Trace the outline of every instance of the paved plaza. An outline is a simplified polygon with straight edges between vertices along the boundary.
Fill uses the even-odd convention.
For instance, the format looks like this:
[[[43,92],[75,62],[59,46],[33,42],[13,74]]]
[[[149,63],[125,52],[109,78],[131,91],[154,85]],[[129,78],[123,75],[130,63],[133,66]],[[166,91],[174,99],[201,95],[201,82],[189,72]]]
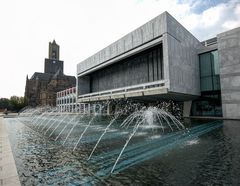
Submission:
[[[1,116],[0,118],[0,185],[9,186],[19,186],[21,185],[19,179],[15,163],[10,144],[6,127],[4,123],[4,120]]]

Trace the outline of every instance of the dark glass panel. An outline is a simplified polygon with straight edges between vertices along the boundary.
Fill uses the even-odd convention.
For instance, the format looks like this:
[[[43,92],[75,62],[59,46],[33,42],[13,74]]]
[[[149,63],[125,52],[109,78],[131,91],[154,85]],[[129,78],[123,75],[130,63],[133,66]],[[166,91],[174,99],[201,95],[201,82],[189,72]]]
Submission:
[[[212,75],[212,71],[211,62],[210,53],[204,53],[206,54],[201,54],[200,57],[200,75],[201,77],[210,76]]]
[[[213,75],[219,75],[220,71],[219,64],[218,56],[218,52],[216,51],[212,51],[211,54],[211,58],[213,69]]]
[[[213,90],[220,90],[221,86],[220,88],[220,79],[219,75],[215,75],[217,76],[213,76]]]
[[[208,76],[210,77],[205,77],[201,78],[201,91],[209,91],[213,90],[212,76]]]

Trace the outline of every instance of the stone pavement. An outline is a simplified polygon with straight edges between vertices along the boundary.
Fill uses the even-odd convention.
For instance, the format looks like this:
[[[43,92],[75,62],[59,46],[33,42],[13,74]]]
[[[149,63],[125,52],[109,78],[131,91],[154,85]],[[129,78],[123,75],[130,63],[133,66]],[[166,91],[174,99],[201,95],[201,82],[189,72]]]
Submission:
[[[0,117],[0,186],[19,186],[21,185],[19,179],[17,171],[15,164],[15,160],[14,160],[8,136],[7,130],[2,117]]]

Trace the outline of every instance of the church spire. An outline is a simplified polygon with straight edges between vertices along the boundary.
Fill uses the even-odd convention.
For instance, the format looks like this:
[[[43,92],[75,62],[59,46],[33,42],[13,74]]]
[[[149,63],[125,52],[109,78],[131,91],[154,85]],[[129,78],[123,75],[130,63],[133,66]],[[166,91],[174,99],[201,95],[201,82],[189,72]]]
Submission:
[[[55,38],[52,43],[50,41],[49,44],[49,59],[54,59],[59,60],[60,52],[60,48],[58,44],[56,43]]]
[[[63,61],[59,60],[60,52],[59,53],[60,49],[58,48],[60,48],[58,44],[56,43],[55,39],[51,42],[49,42],[49,57],[46,59],[45,60],[44,72],[47,73],[51,74],[55,74],[58,70],[59,69],[61,69],[62,73],[64,71],[63,68]]]

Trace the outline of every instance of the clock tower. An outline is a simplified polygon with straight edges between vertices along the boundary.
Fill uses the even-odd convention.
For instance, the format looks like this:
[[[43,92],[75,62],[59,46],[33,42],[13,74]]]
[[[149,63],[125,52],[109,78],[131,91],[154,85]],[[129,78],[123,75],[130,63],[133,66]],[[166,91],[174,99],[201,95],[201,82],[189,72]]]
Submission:
[[[45,62],[44,73],[54,74],[58,71],[62,72],[63,74],[63,64],[64,62],[59,60],[60,52],[60,48],[59,46],[55,41],[54,39],[53,42],[49,42],[49,53],[48,58],[45,59]]]

